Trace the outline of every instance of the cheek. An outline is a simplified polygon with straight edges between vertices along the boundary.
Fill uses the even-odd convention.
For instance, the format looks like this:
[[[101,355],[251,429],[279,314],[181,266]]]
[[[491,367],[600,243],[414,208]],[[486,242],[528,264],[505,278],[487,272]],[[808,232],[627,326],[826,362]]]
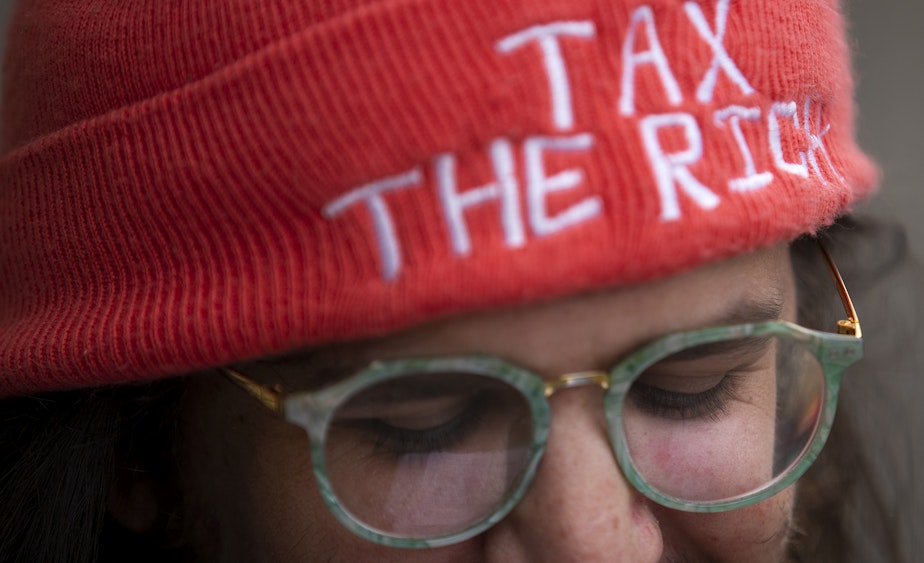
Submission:
[[[759,393],[729,406],[727,411],[719,414],[713,419],[709,417],[687,420],[664,420],[628,409],[624,421],[630,454],[638,470],[649,483],[662,492],[686,500],[720,500],[747,493],[772,480],[774,473],[775,415],[775,392],[771,389],[761,389]]]
[[[287,563],[310,560],[340,562],[373,560],[378,561],[463,561],[477,559],[478,540],[438,550],[411,551],[389,548],[368,542],[350,532],[337,521],[324,503],[314,479],[308,439],[304,431],[277,418],[257,405],[256,410],[246,397],[241,401],[236,388],[225,394],[222,385],[196,385],[187,403],[193,405],[184,421],[181,480],[185,495],[187,532],[197,544],[196,549],[207,560]]]
[[[313,486],[307,436],[299,429],[285,423],[235,389],[228,389],[221,381],[206,377],[191,384],[186,403],[181,446],[181,486],[184,491],[184,506],[187,534],[193,535],[197,550],[206,559],[240,561],[286,560],[300,544],[316,546],[319,538],[330,537],[331,532],[321,514],[323,502]]]
[[[662,492],[685,500],[717,500],[730,498],[756,489],[773,478],[773,440],[754,440],[754,436],[772,436],[772,432],[758,432],[753,421],[739,421],[711,424],[706,428],[696,428],[697,425],[689,425],[684,430],[672,429],[664,432],[650,431],[638,440],[642,445],[630,446],[633,458],[645,479]]]
[[[747,508],[722,513],[710,514],[684,513],[661,508],[655,508],[669,550],[679,553],[700,553],[710,560],[722,562],[776,563],[783,561],[790,532],[794,489],[790,487],[772,498]]]
[[[314,482],[308,450],[308,439],[301,430],[275,421],[258,426],[264,430],[257,440],[239,440],[229,447],[239,467],[238,477],[226,492],[239,497],[242,514],[241,520],[247,528],[240,532],[248,541],[256,554],[260,554],[267,560],[281,561],[296,560],[294,556],[305,548],[318,557],[331,557],[335,555],[334,546],[340,531],[330,517]]]

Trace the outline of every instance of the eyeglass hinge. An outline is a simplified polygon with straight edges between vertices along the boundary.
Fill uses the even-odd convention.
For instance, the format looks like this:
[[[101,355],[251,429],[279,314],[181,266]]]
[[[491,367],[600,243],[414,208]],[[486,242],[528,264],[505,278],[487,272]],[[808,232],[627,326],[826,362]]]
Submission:
[[[851,320],[839,320],[837,323],[837,333],[843,335],[853,336],[860,337],[861,335],[859,323]]]

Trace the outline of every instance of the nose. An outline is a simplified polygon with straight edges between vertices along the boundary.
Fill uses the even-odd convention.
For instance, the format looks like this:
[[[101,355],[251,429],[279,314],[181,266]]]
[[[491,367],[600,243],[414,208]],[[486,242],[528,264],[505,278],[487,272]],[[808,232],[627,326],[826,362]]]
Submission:
[[[663,544],[660,529],[645,500],[626,480],[618,466],[607,435],[600,388],[583,387],[557,393],[551,400],[552,420],[546,449],[530,489],[512,513],[485,535],[485,550],[488,560],[509,563],[520,561],[539,562],[655,562],[662,556]]]

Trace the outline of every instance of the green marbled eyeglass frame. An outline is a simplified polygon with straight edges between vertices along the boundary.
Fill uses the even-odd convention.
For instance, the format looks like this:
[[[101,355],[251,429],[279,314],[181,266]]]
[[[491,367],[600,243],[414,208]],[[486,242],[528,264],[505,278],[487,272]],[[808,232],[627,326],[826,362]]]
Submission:
[[[232,368],[220,368],[223,374],[267,407],[305,430],[309,437],[313,470],[323,499],[335,517],[348,529],[366,540],[393,547],[422,548],[446,546],[474,537],[503,519],[523,497],[531,484],[544,451],[551,421],[549,398],[559,390],[586,385],[597,385],[604,389],[604,406],[610,441],[624,476],[643,495],[666,507],[688,512],[711,513],[743,508],[769,498],[794,483],[814,463],[828,436],[834,419],[842,376],[847,368],[862,357],[863,346],[859,320],[839,272],[827,251],[820,247],[830,268],[847,317],[837,323],[837,334],[809,329],[787,321],[773,321],[698,329],[664,336],[642,346],[608,371],[591,371],[572,373],[548,379],[499,358],[483,356],[445,357],[375,361],[351,377],[318,391],[287,394],[282,390],[263,385]],[[529,405],[534,430],[527,464],[522,476],[493,511],[475,524],[451,534],[417,538],[388,535],[354,518],[338,499],[331,484],[325,458],[325,437],[335,412],[349,398],[372,385],[404,376],[448,372],[481,375],[502,381],[520,392]],[[816,358],[823,370],[825,382],[821,409],[815,431],[799,458],[782,473],[761,488],[733,498],[716,501],[688,501],[668,495],[651,486],[637,469],[630,456],[622,421],[624,398],[634,380],[653,364],[675,353],[696,346],[748,337],[777,337],[803,347]]]

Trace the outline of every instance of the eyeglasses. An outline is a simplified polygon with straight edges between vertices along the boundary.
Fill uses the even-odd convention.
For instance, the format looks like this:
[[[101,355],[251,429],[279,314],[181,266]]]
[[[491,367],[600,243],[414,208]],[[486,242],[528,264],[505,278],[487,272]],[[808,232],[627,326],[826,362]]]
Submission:
[[[717,512],[741,508],[771,497],[797,480],[818,456],[833,423],[840,383],[845,369],[863,356],[859,319],[833,261],[822,247],[848,318],[838,322],[837,334],[821,332],[781,320],[695,330],[662,337],[635,351],[610,370],[569,373],[549,380],[498,358],[482,356],[425,358],[375,362],[354,375],[320,391],[288,394],[258,383],[233,369],[223,368],[221,372],[266,406],[307,431],[315,476],[323,498],[337,519],[357,535],[381,545],[410,548],[439,547],[463,541],[489,528],[506,516],[527,492],[545,448],[550,424],[549,398],[560,390],[587,385],[601,386],[610,441],[625,478],[644,495],[665,507],[692,512]]]

